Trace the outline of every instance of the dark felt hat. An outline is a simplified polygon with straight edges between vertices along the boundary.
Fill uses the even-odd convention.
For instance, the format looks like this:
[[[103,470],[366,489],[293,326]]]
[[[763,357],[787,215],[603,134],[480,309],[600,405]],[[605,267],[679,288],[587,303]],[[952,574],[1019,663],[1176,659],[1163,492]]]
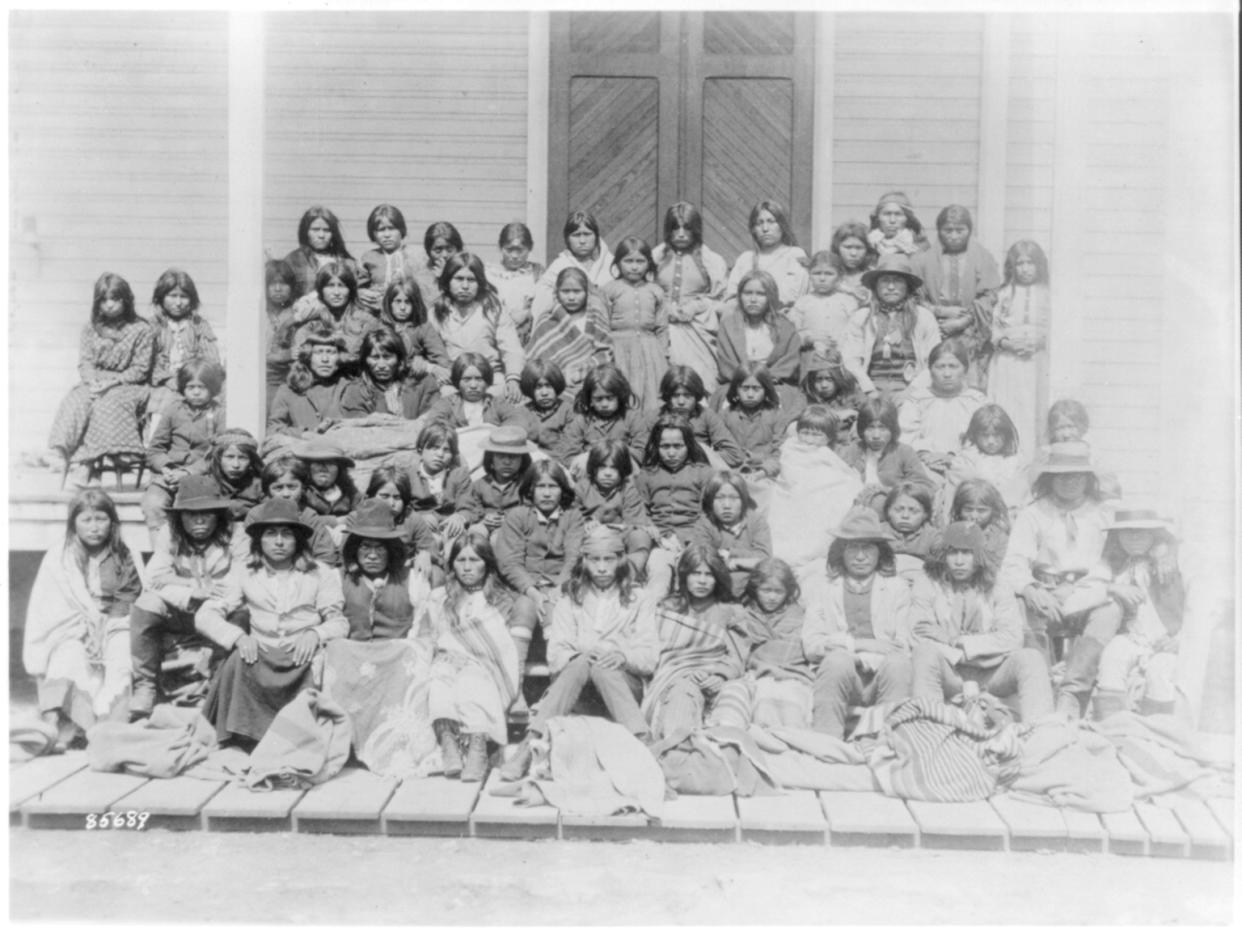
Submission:
[[[168,509],[176,511],[208,511],[232,508],[233,501],[223,496],[216,480],[208,476],[191,475],[182,478],[178,483],[176,497],[173,504]]]
[[[864,286],[874,291],[876,282],[881,275],[898,275],[904,277],[907,283],[910,293],[917,291],[923,284],[923,280],[915,273],[908,257],[902,253],[892,253],[881,256],[875,267],[863,273],[861,279]]]
[[[298,508],[292,501],[281,498],[269,498],[250,511],[245,520],[245,531],[252,535],[259,534],[266,526],[283,525],[300,529],[309,536],[313,532],[313,528],[301,518]]]
[[[396,526],[392,510],[384,501],[374,498],[363,501],[346,519],[343,528],[346,535],[360,538],[380,540],[398,540],[404,537],[404,531]]]

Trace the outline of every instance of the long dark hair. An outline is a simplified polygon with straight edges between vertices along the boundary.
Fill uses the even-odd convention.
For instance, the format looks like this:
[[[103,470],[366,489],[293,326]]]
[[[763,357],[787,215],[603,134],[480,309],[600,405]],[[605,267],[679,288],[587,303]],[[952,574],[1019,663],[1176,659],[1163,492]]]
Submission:
[[[981,544],[978,548],[972,550],[975,562],[974,570],[968,584],[986,592],[992,591],[996,583],[998,570],[996,559],[986,545]],[[924,562],[924,570],[930,580],[939,584],[949,583],[949,577],[946,561],[950,548],[944,544],[943,536],[938,536],[932,546]]]
[[[77,537],[75,523],[78,515],[87,510],[97,510],[107,515],[110,521],[110,533],[104,551],[110,551],[122,560],[130,556],[130,551],[121,538],[121,526],[115,503],[105,491],[97,487],[87,487],[80,491],[69,503],[66,526],[65,548],[72,551],[80,570],[85,571],[88,557],[85,549]]]
[[[655,468],[661,465],[658,451],[661,435],[665,429],[675,430],[681,433],[687,449],[687,463],[709,464],[707,456],[695,437],[689,420],[683,415],[671,413],[661,413],[652,426],[643,455],[643,467]]]
[[[296,545],[293,560],[293,569],[305,573],[317,566],[310,549],[311,532],[299,525],[288,525],[295,538]],[[246,563],[247,567],[253,570],[261,569],[265,563],[261,545],[262,531],[268,526],[264,525],[248,531],[251,541],[249,556]],[[328,569],[329,572],[335,573],[334,569]]]
[[[361,543],[369,537],[347,534],[341,549],[342,566],[346,575],[356,584],[364,576],[358,560],[358,553]],[[404,543],[399,539],[380,540],[385,547],[388,557],[388,565],[385,572],[393,582],[404,583],[406,572],[406,551]]]
[[[458,556],[467,548],[472,549],[484,563],[486,571],[482,593],[487,603],[493,607],[497,606],[497,599],[506,591],[500,578],[497,560],[488,535],[475,531],[467,531],[464,535],[455,540],[449,552],[446,568],[447,573],[445,587],[446,595],[445,608],[451,627],[459,625],[458,606],[467,593],[457,580],[453,570],[453,566]]]
[[[563,588],[564,592],[575,605],[582,606],[585,590],[591,586],[590,577],[585,566],[586,554],[580,554]],[[629,562],[625,560],[624,546],[622,547],[614,583],[618,590],[622,606],[629,606],[636,598],[635,589],[636,585],[634,572]]]
[[[183,511],[170,510],[168,525],[172,555],[185,555],[198,550],[200,546],[193,542],[186,533],[181,521]],[[228,549],[232,536],[232,523],[231,514],[228,508],[221,508],[203,512],[212,512],[217,518],[216,527],[207,541],[202,544],[201,549],[213,545]]]
[[[699,542],[692,542],[685,547],[677,561],[671,592],[661,601],[662,606],[679,613],[685,613],[689,610],[690,601],[686,588],[687,577],[699,567],[704,565],[709,568],[715,581],[711,597],[717,603],[728,603],[733,601],[732,582],[728,570],[718,552]]]
[[[301,247],[310,250],[308,229],[315,220],[322,219],[328,224],[330,231],[330,239],[327,249],[323,252],[344,259],[353,259],[346,247],[337,216],[330,210],[322,206],[313,206],[305,212],[300,220],[297,231],[298,241]]]

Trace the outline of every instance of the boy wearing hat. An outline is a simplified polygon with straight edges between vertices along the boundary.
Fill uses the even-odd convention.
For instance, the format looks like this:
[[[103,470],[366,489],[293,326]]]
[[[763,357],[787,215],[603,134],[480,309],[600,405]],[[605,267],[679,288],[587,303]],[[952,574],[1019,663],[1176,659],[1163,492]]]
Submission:
[[[1050,636],[1077,636],[1066,658],[1065,675],[1056,697],[1056,710],[1078,718],[1094,684],[1103,647],[1117,632],[1121,619],[1103,606],[1083,579],[1101,558],[1111,514],[1100,500],[1097,476],[1091,462],[1089,447],[1083,442],[1063,442],[1050,445],[1033,488],[1034,502],[1021,511],[1014,522],[1001,571],[1003,585],[1022,600],[1026,612],[1027,642],[1044,653],[1046,662],[1052,663]]]
[[[914,271],[908,257],[901,252],[881,256],[875,267],[862,275],[863,284],[872,291],[872,301],[853,312],[846,328],[841,350],[845,365],[856,378],[862,391],[870,395],[903,392],[918,373],[926,369],[929,354],[941,339],[940,329],[932,312],[918,303],[915,295],[924,282]]]
[[[181,703],[195,703],[203,697],[211,670],[212,651],[195,632],[194,615],[206,599],[223,594],[225,578],[232,568],[244,562],[250,542],[231,523],[229,511],[231,504],[212,477],[190,475],[180,481],[175,499],[168,509],[171,521],[156,534],[151,561],[147,568],[148,585],[135,601],[130,616],[132,671],[131,720],[149,716],[158,699],[161,665],[166,655],[175,652],[188,670],[188,683],[180,685],[175,700]]]
[[[846,515],[828,552],[826,577],[817,577],[807,583],[803,594],[807,609],[801,638],[806,659],[817,669],[813,687],[812,729],[844,739],[846,718],[851,705],[893,705],[909,696],[911,675],[909,626],[909,585],[896,575],[891,536],[871,509],[858,506]]]
[[[992,565],[982,531],[972,523],[954,522],[946,528],[925,563],[926,578],[915,585],[911,618],[915,642],[913,653],[913,696],[941,702],[962,691],[967,681],[998,696],[1017,695],[1020,717],[1025,723],[1046,716],[1053,710],[1049,671],[1040,651],[1023,647],[1023,624],[1016,598],[1009,589],[996,584],[996,568]]]
[[[482,447],[484,476],[475,480],[459,505],[459,510],[470,527],[479,523],[481,531],[490,536],[498,530],[506,512],[520,503],[519,482],[537,449],[529,442],[526,429],[519,425],[510,424],[494,427]]]

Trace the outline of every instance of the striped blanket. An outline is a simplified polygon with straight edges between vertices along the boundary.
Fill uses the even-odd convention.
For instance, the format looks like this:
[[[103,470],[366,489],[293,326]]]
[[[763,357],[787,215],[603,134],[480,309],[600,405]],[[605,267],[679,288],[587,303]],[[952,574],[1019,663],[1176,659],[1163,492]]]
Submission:
[[[561,369],[569,390],[580,387],[588,371],[595,365],[612,362],[612,342],[605,311],[599,299],[593,296],[588,299],[582,330],[570,321],[568,313],[558,304],[552,311],[538,319],[525,350],[526,359],[554,363]]]
[[[669,688],[682,677],[689,676],[715,693],[723,683],[741,676],[747,648],[743,611],[734,604],[715,604],[702,614],[679,613],[663,606],[657,613],[657,632],[661,649],[651,684],[644,698],[643,711],[649,722],[654,722]]]

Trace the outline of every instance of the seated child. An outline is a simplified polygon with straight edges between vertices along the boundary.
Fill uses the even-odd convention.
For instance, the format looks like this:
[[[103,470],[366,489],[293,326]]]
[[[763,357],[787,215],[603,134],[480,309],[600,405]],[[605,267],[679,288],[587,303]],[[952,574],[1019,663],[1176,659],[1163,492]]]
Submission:
[[[573,415],[573,405],[571,400],[565,397],[566,381],[556,364],[538,359],[528,359],[523,369],[519,383],[524,399],[517,411],[524,417],[523,423],[530,440],[551,456],[556,456],[561,449],[563,432]]]
[[[413,513],[421,517],[440,538],[442,547],[465,532],[467,521],[458,509],[465,499],[471,484],[469,472],[460,463],[457,434],[451,426],[442,422],[429,421],[420,432],[415,443],[417,460],[408,471]]]
[[[980,478],[990,481],[998,490],[1013,516],[1030,500],[1030,488],[1026,473],[1027,468],[1020,455],[1020,442],[1016,428],[1006,412],[999,405],[989,403],[979,408],[972,416],[963,438],[962,448],[951,458],[941,495],[946,506],[952,501],[954,488],[967,478]]]
[[[999,568],[1007,549],[1011,525],[1010,514],[1003,499],[995,486],[981,478],[969,478],[959,484],[951,502],[949,522],[969,522],[979,527],[983,533],[986,550],[990,559]]]
[[[227,428],[215,435],[207,461],[191,468],[191,473],[199,473],[214,479],[223,497],[230,501],[229,513],[232,520],[242,520],[248,512],[264,498],[261,479],[263,463],[259,453],[259,442],[247,431],[240,428]]]
[[[78,742],[84,732],[98,721],[122,719],[130,683],[129,615],[142,586],[131,553],[120,537],[121,526],[112,499],[99,488],[87,487],[70,500],[63,547],[50,549],[43,557],[31,591],[23,634],[23,666],[36,679],[39,711],[44,722],[57,734],[56,752]]]
[[[307,464],[297,457],[285,456],[268,462],[264,467],[260,476],[265,501],[272,499],[286,499],[293,503],[298,510],[301,521],[311,529],[309,547],[312,558],[319,563],[334,567],[340,566],[339,551],[330,526],[326,524],[318,513],[306,505],[305,492],[310,486],[310,476]],[[246,521],[256,515],[260,507],[256,506],[246,515]]]
[[[355,463],[338,444],[316,437],[308,437],[293,446],[291,453],[306,465],[309,482],[303,492],[303,505],[319,516],[321,524],[336,528],[358,505],[364,497],[356,488],[349,470]],[[338,541],[338,536],[334,532],[334,541]]]
[[[885,497],[883,504],[884,524],[892,536],[897,571],[912,587],[922,574],[924,562],[937,538],[937,531],[932,522],[932,496],[923,485],[911,482],[902,482],[893,487]]]
[[[896,405],[888,395],[864,400],[859,406],[857,428],[859,439],[841,448],[839,453],[844,461],[859,474],[865,486],[859,497],[859,503],[872,509],[878,513],[882,511],[884,496],[899,483],[909,482],[925,486],[930,494],[935,490],[935,485],[915,451],[901,441],[901,432]]]
[[[368,500],[375,499],[384,504],[390,511],[394,523],[400,534],[400,540],[414,570],[430,580],[434,586],[443,582],[432,577],[432,564],[440,564],[441,554],[440,545],[429,523],[413,509],[413,497],[408,472],[395,465],[381,465],[371,473],[365,495]],[[352,514],[356,523],[360,507]]]
[[[741,601],[752,570],[772,554],[771,534],[766,518],[758,510],[745,479],[739,474],[731,471],[721,471],[714,474],[705,485],[702,502],[702,512],[693,529],[692,539],[719,555],[731,575],[733,599]]]
[[[494,535],[500,527],[506,513],[520,503],[520,481],[532,462],[531,456],[535,448],[528,442],[525,430],[517,425],[496,426],[482,447],[484,476],[473,481],[459,504],[459,510],[465,523],[477,531],[489,536]]]
[[[690,422],[696,441],[716,466],[740,467],[746,458],[718,413],[705,405],[707,393],[702,380],[697,371],[687,365],[672,365],[665,373],[659,382],[660,409],[647,419],[648,430],[664,414],[682,415]]]
[[[637,463],[642,461],[645,436],[645,421],[639,413],[633,411],[634,397],[628,382],[619,369],[612,365],[600,365],[588,372],[574,403],[574,414],[563,430],[559,460],[568,466],[579,462],[592,445],[601,440],[618,440],[625,444]]]
[[[634,466],[627,447],[619,441],[605,440],[593,445],[587,455],[585,475],[576,488],[576,501],[588,532],[597,526],[605,526],[622,537],[628,560],[637,578],[641,579],[645,572],[648,557],[654,542],[646,510],[632,477]]]
[[[267,433],[269,437],[278,434],[299,436],[307,432],[318,432],[343,418],[342,399],[350,382],[344,375],[341,364],[341,354],[346,342],[340,332],[320,323],[313,323],[302,334],[286,383],[277,390],[268,414]]]
[[[739,469],[743,476],[756,481],[775,477],[779,472],[779,449],[789,416],[780,408],[780,400],[775,385],[763,363],[749,363],[735,372],[726,392],[728,407],[720,416],[724,427],[736,441],[742,457]]]

